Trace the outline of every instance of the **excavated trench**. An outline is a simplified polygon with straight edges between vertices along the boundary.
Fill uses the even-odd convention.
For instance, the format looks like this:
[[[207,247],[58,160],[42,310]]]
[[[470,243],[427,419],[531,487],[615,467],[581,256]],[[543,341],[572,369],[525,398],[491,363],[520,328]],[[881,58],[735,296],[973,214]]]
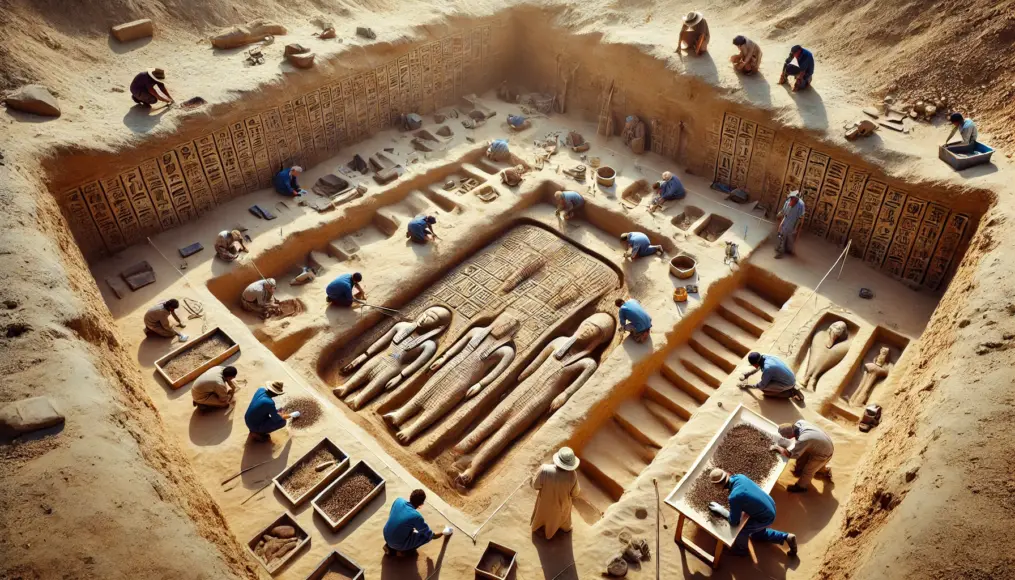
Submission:
[[[780,126],[769,112],[732,100],[697,77],[673,74],[664,63],[632,46],[601,44],[598,37],[554,29],[544,13],[522,8],[485,20],[453,23],[405,44],[373,46],[338,65],[335,74],[307,73],[236,102],[214,107],[207,119],[184,123],[179,132],[115,154],[73,150],[45,161],[49,185],[84,256],[97,264],[148,239],[215,215],[218,205],[245,211],[241,196],[267,187],[280,167],[344,164],[356,151],[356,143],[395,126],[401,113],[447,114],[452,106],[464,111],[462,96],[489,92],[502,85],[560,95],[566,80],[567,119],[599,122],[606,106],[616,135],[630,114],[646,124],[648,150],[657,164],[674,164],[722,189],[747,191],[750,203],[720,211],[691,198],[670,209],[648,234],[668,255],[723,262],[724,244],[744,236],[738,214],[773,215],[791,190],[800,190],[807,207],[807,242],[833,250],[849,245],[850,260],[865,263],[869,274],[895,280],[891,296],[918,295],[935,302],[953,275],[994,195],[926,182],[908,183],[887,175],[879,166],[800,129]],[[699,303],[665,332],[665,343],[631,363],[616,333],[589,355],[600,370],[591,377],[578,419],[567,422],[543,415],[517,435],[468,487],[452,479],[462,455],[454,446],[485,421],[520,382],[520,374],[555,337],[567,336],[595,311],[616,315],[612,300],[634,292],[636,284],[600,246],[588,246],[547,226],[554,190],[573,186],[561,176],[530,185],[477,220],[466,241],[456,241],[424,267],[406,273],[386,304],[411,317],[434,305],[447,306],[455,317],[439,341],[439,353],[469,331],[510,310],[523,320],[513,363],[480,397],[455,404],[407,445],[398,441],[382,415],[400,407],[427,386],[425,370],[356,410],[330,393],[347,379],[341,367],[395,323],[377,311],[358,317],[331,314],[282,327],[262,324],[239,309],[239,292],[262,276],[289,279],[313,254],[329,274],[353,268],[364,253],[390,247],[412,217],[427,211],[446,221],[475,214],[486,193],[505,198],[497,177],[502,169],[530,159],[495,165],[484,157],[485,146],[475,145],[452,161],[416,172],[322,216],[316,225],[292,230],[250,259],[254,267],[217,268],[206,288],[281,360],[309,360],[313,376],[305,377],[378,441],[391,456],[450,503],[472,517],[487,513],[510,491],[496,477],[564,442],[577,450],[587,508],[579,511],[591,524],[603,518],[663,452],[679,442],[682,429],[719,390],[731,387],[749,350],[778,348],[801,374],[810,362],[812,338],[839,319],[848,327],[843,362],[828,372],[814,395],[820,413],[836,422],[854,424],[863,405],[852,400],[863,382],[863,369],[886,347],[896,364],[911,364],[913,345],[931,313],[901,331],[893,312],[880,321],[854,312],[834,295],[815,296],[814,280],[745,254],[740,266],[704,282]],[[641,226],[634,212],[647,205],[648,181],[620,182],[587,207],[581,222],[594,240],[613,238]],[[537,256],[552,247],[561,268],[551,275]],[[309,304],[320,301],[295,285],[281,292]],[[442,185],[476,181],[476,191],[459,194]],[[534,272],[504,290],[511,276],[535,262]],[[623,377],[597,385],[597,376]],[[541,299],[522,301],[521,290]],[[561,435],[545,435],[550,422]]]

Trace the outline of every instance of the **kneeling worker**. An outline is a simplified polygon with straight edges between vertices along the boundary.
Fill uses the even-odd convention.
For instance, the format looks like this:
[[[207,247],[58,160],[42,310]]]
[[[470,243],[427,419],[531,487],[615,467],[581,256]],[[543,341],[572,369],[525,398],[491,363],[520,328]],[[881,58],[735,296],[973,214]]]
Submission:
[[[619,307],[619,312],[618,316],[621,329],[630,333],[631,338],[638,343],[644,342],[648,339],[652,325],[651,318],[637,300],[631,299],[625,301],[619,298],[615,301],[615,305]]]
[[[234,366],[215,366],[200,375],[194,382],[191,391],[194,406],[202,410],[231,407],[234,397],[238,388],[234,382],[238,372]]]
[[[147,108],[161,101],[167,103],[167,106],[175,102],[164,83],[165,79],[165,72],[160,67],[136,74],[129,87],[133,102]]]
[[[683,17],[684,26],[681,29],[678,44],[678,51],[682,49],[700,55],[707,51],[707,47],[710,37],[708,25],[701,12],[692,11]]]
[[[744,389],[759,389],[766,397],[781,398],[792,398],[796,400],[803,400],[803,395],[796,385],[795,375],[785,363],[773,355],[763,355],[757,352],[750,352],[748,356],[748,362],[755,368],[742,374],[737,387]],[[762,371],[761,379],[754,385],[746,383],[747,378],[759,371]]]
[[[303,170],[301,166],[294,166],[291,168],[283,169],[273,177],[273,184],[276,190],[279,194],[291,197],[299,197],[307,192],[299,186],[298,179]]]
[[[673,201],[683,199],[686,195],[686,191],[680,180],[670,172],[667,171],[662,174],[662,180],[653,184],[653,189],[658,190],[658,195],[652,200],[651,204],[648,208],[648,212],[652,213],[657,210],[662,208],[667,201]]]
[[[224,261],[229,262],[235,261],[239,257],[240,253],[249,251],[245,245],[242,232],[238,230],[223,230],[218,235],[214,247],[216,252],[216,256]]]
[[[652,245],[647,235],[640,232],[630,232],[621,235],[621,240],[627,243],[628,248],[623,257],[632,261],[638,258],[657,254],[661,256],[663,253],[663,249],[661,245]]]
[[[778,84],[782,85],[787,83],[789,77],[794,77],[793,92],[806,88],[810,86],[815,67],[815,63],[813,55],[810,51],[798,45],[792,47],[789,55],[785,61],[784,66]]]
[[[435,216],[421,215],[415,218],[408,223],[406,237],[416,243],[425,244],[431,239],[439,239],[433,230],[433,225],[438,222]]]
[[[753,41],[740,34],[733,39],[733,44],[739,48],[738,54],[731,56],[730,60],[737,72],[741,72],[747,75],[755,73],[760,67],[762,52],[759,46]]]
[[[795,493],[807,492],[811,481],[816,475],[831,478],[831,470],[827,466],[834,452],[834,445],[831,438],[814,424],[803,420],[799,420],[794,423],[781,424],[778,429],[781,438],[770,448],[785,457],[795,459],[793,474],[798,477],[797,482],[787,487],[788,491]]]
[[[343,274],[334,279],[326,288],[326,299],[328,303],[344,307],[350,307],[354,300],[362,300],[366,298],[366,294],[360,283],[363,279],[361,273],[357,272],[352,274]]]
[[[157,304],[147,311],[144,317],[145,331],[146,336],[150,336],[154,335],[166,338],[178,337],[182,341],[187,340],[187,336],[173,329],[170,321],[170,317],[176,320],[177,325],[181,328],[186,327],[179,318],[176,312],[180,305],[178,299],[170,299]]]
[[[501,162],[502,161],[510,161],[510,153],[508,141],[504,139],[493,140],[486,152],[486,156],[493,161]]]
[[[555,204],[557,208],[555,213],[562,219],[566,221],[574,217],[574,213],[585,204],[584,199],[582,195],[576,191],[566,190],[568,191],[556,191],[554,194]]]
[[[241,296],[241,304],[245,310],[258,314],[265,319],[277,312],[278,306],[278,300],[275,296],[275,292],[277,285],[274,278],[265,278],[256,281],[247,286],[244,290]]]
[[[735,555],[744,556],[748,555],[748,540],[781,544],[785,543],[789,548],[788,555],[794,558],[797,554],[797,537],[793,534],[767,528],[776,520],[776,505],[772,497],[746,476],[741,474],[731,475],[721,469],[713,469],[708,476],[714,485],[720,485],[729,490],[729,510],[714,502],[709,503],[709,511],[726,519],[734,529],[740,525],[743,514],[748,515],[748,520],[734,541],[731,552]]]
[[[244,416],[245,423],[254,439],[258,441],[269,441],[271,433],[285,427],[287,419],[297,419],[301,415],[297,410],[291,413],[279,412],[273,398],[283,394],[284,384],[280,381],[273,381],[266,386],[258,388],[253,397]]]
[[[398,498],[394,501],[387,521],[383,529],[383,535],[385,542],[384,550],[386,554],[402,555],[411,552],[433,540],[446,535],[451,536],[453,529],[447,526],[443,531],[434,532],[430,529],[425,520],[418,510],[424,505],[426,494],[421,488],[411,491],[408,502],[402,498]]]

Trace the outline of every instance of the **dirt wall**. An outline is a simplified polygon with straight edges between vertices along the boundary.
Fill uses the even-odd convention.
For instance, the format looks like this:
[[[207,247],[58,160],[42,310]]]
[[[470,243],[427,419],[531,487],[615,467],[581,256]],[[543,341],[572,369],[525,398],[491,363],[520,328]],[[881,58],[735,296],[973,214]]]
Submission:
[[[40,188],[35,167],[20,164],[0,166],[0,195],[5,207],[0,238],[0,297],[5,307],[0,313],[0,401],[4,403],[40,394],[51,398],[66,416],[66,426],[45,437],[28,437],[0,444],[0,543],[0,578],[102,577],[256,578],[215,504],[197,482],[189,464],[164,429],[161,420],[144,391],[134,354],[122,347],[109,314],[52,197],[23,195]]]

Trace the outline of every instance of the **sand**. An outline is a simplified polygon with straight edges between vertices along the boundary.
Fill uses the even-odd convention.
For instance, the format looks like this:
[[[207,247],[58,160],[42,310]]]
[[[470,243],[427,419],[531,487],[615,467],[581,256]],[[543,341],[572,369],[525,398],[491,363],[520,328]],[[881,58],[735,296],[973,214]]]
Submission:
[[[329,495],[325,496],[318,503],[333,521],[339,521],[357,506],[377,485],[366,473],[355,473],[342,480],[340,484],[334,487]]]
[[[37,123],[11,112],[1,140],[0,193],[6,202],[0,264],[8,275],[3,298],[16,304],[3,313],[6,332],[3,399],[48,393],[70,409],[67,427],[55,437],[3,447],[3,503],[6,544],[0,576],[46,577],[54,570],[79,577],[187,577],[197,568],[212,578],[257,577],[237,538],[247,538],[278,514],[279,504],[263,497],[244,506],[216,483],[259,450],[245,447],[239,423],[225,432],[199,421],[148,375],[157,353],[136,334],[146,304],[173,295],[193,294],[242,342],[251,377],[268,380],[292,370],[317,389],[315,361],[301,346],[326,347],[324,327],[344,336],[373,324],[311,308],[256,336],[202,285],[214,277],[205,263],[193,259],[185,272],[195,285],[184,283],[153,249],[130,248],[116,258],[128,265],[143,254],[159,270],[159,283],[119,301],[103,295],[46,189],[52,175],[42,164],[74,165],[51,152],[61,147],[111,150],[146,145],[131,156],[154,155],[165,148],[154,143],[191,119],[205,119],[209,108],[140,116],[127,110],[123,86],[143,63],[170,63],[171,88],[180,101],[199,92],[212,106],[241,107],[245,92],[286,75],[276,66],[241,68],[239,54],[217,53],[198,41],[212,28],[262,15],[276,16],[308,38],[310,3],[236,5],[218,1],[166,11],[160,4],[99,2],[74,12],[18,2],[0,13],[0,84],[39,80],[52,86],[65,112],[58,122]],[[636,520],[634,510],[653,503],[652,477],[668,488],[717,427],[719,401],[728,407],[742,401],[772,417],[814,419],[838,441],[833,470],[847,475],[803,498],[784,493],[785,477],[774,491],[782,523],[801,533],[802,559],[797,567],[786,567],[778,553],[766,551],[753,563],[725,561],[719,574],[732,576],[821,577],[1011,577],[1011,536],[997,506],[1008,505],[1012,422],[1009,412],[1010,348],[992,348],[976,355],[979,343],[1009,344],[1013,265],[1004,249],[1015,234],[1004,159],[997,172],[954,175],[935,160],[945,129],[918,124],[910,135],[884,134],[849,147],[904,182],[921,178],[965,198],[971,188],[990,189],[991,209],[934,317],[925,297],[850,261],[841,280],[823,285],[813,306],[801,306],[836,253],[835,248],[802,249],[796,265],[754,261],[800,286],[800,294],[756,347],[794,355],[820,308],[847,308],[864,320],[859,350],[879,323],[899,326],[914,340],[896,374],[874,392],[886,409],[885,423],[866,437],[822,418],[821,407],[849,377],[847,364],[821,381],[830,385],[801,411],[748,399],[725,383],[678,433],[661,444],[595,526],[576,517],[575,531],[549,550],[526,532],[533,494],[524,487],[481,533],[522,550],[520,578],[555,574],[577,560],[577,577],[594,577],[605,559],[602,540],[626,525],[650,534],[652,518]],[[830,147],[843,146],[839,129],[898,82],[898,95],[943,92],[980,122],[982,136],[1001,142],[1012,133],[1006,22],[1011,5],[973,1],[940,10],[915,1],[863,9],[812,0],[790,6],[706,3],[713,31],[713,59],[680,59],[670,52],[678,11],[649,4],[617,6],[603,1],[569,8],[558,20],[576,32],[603,34],[602,45],[640,45],[613,60],[635,59],[642,50],[666,60],[673,73],[690,72],[734,99],[752,103]],[[506,491],[564,441],[580,447],[624,396],[634,396],[647,369],[633,363],[663,356],[676,326],[684,313],[663,310],[670,293],[664,268],[639,264],[629,277],[630,290],[659,313],[651,347],[622,347],[631,359],[606,369],[603,379],[509,452],[486,478],[507,477]],[[418,455],[399,452],[340,408],[327,408],[328,420],[269,450],[280,458],[312,446],[326,425],[356,432],[355,454],[386,456],[393,467],[386,475],[404,477],[387,495],[406,495],[422,473],[401,468],[419,463]],[[353,5],[348,23],[375,26],[381,41],[396,40],[437,10],[422,3]],[[814,93],[793,95],[771,83],[782,55],[793,41],[816,48],[820,66]],[[765,41],[767,64],[762,76],[743,81],[726,70],[722,39],[741,32]],[[348,533],[374,578],[388,571],[374,548],[386,510],[379,506]],[[156,239],[164,253],[228,227],[237,214],[221,213]],[[153,15],[157,38],[121,48],[106,41],[109,24]],[[478,549],[455,539],[442,562],[447,577],[465,577],[479,557]],[[442,523],[437,508],[473,531],[475,513],[489,513],[502,495],[479,492],[477,502],[491,505],[467,516],[435,497],[424,515]],[[661,555],[668,575],[707,573],[702,564],[666,544]],[[617,250],[611,233],[581,223],[571,235],[607,255]],[[378,293],[419,268],[416,257],[398,260],[390,275],[372,271]],[[336,538],[315,536],[313,548],[284,575],[301,578]],[[253,253],[270,249],[283,237],[275,222],[254,232]],[[441,5],[443,13],[470,14],[503,7],[482,3]],[[858,306],[855,296],[859,285],[876,288],[876,300]],[[424,579],[440,548],[430,545],[419,562]],[[967,39],[961,60],[952,56],[956,28]],[[90,530],[54,545],[54,530]],[[264,192],[244,197],[240,205],[276,198]],[[323,63],[330,47],[310,41]],[[638,162],[610,164],[633,174]],[[309,229],[316,215],[290,227]],[[709,185],[688,180],[704,196]],[[79,508],[82,493],[90,497],[88,509]],[[40,498],[56,510],[39,512]],[[372,15],[385,9],[383,28]],[[458,232],[475,223],[463,217]],[[638,215],[639,228],[655,227]],[[365,267],[381,265],[366,254]],[[968,59],[983,63],[970,73]],[[721,278],[715,266],[706,275]]]
[[[323,447],[299,462],[296,466],[280,483],[292,497],[297,498],[301,496],[313,487],[335,469],[335,466],[318,471],[317,467],[324,463],[332,461],[340,461],[344,459],[334,454],[328,447]]]
[[[767,478],[778,463],[774,453],[768,449],[774,442],[768,435],[749,425],[742,424],[734,427],[717,443],[715,451],[707,466],[693,483],[687,494],[687,502],[697,510],[713,519],[717,517],[707,508],[711,502],[716,502],[729,510],[729,490],[723,486],[712,483],[709,478],[710,471],[715,468],[722,469],[732,476],[739,474],[745,475],[756,483],[761,483]]]
[[[174,380],[192,371],[222,353],[234,344],[222,332],[217,332],[186,351],[174,357],[163,365],[163,370]]]

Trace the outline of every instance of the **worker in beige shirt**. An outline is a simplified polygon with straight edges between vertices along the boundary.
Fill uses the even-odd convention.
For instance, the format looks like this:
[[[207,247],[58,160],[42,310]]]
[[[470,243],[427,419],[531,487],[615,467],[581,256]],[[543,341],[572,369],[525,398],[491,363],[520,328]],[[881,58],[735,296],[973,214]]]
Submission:
[[[170,299],[156,304],[148,310],[144,316],[145,333],[147,337],[153,335],[167,338],[178,337],[183,341],[186,340],[186,335],[174,330],[170,321],[170,317],[176,320],[177,325],[181,328],[185,327],[176,312],[180,305],[178,300],[174,299]]]
[[[831,438],[823,431],[812,423],[803,420],[799,420],[794,423],[781,424],[778,429],[780,437],[771,448],[785,457],[797,460],[792,473],[798,477],[797,482],[787,487],[790,492],[799,493],[808,491],[812,478],[817,475],[822,475],[831,480],[831,470],[827,466],[834,452],[834,445]]]
[[[733,44],[738,47],[739,52],[731,57],[730,60],[733,64],[736,71],[749,75],[755,73],[760,67],[762,52],[759,46],[753,41],[740,34],[733,39]]]
[[[543,464],[532,480],[532,487],[537,490],[537,497],[530,523],[533,532],[543,527],[546,539],[552,539],[558,530],[568,532],[572,530],[571,517],[573,499],[579,495],[580,491],[576,470],[580,462],[571,449],[564,446],[553,456],[553,464]]]
[[[205,372],[194,381],[191,391],[194,406],[204,410],[230,407],[233,403],[234,396],[238,388],[234,382],[238,372],[234,366],[215,366]]]

